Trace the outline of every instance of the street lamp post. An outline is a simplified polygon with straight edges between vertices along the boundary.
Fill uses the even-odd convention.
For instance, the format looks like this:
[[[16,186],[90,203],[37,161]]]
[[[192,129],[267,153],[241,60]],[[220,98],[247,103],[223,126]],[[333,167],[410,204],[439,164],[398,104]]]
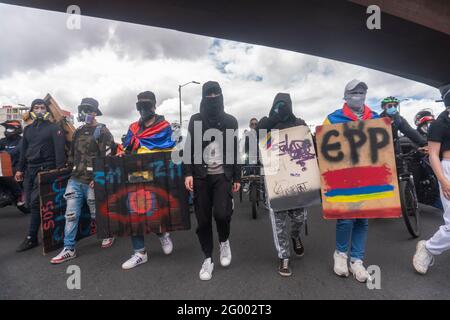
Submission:
[[[200,84],[199,82],[195,81],[191,81],[182,85],[179,85],[178,92],[179,90],[179,110],[180,124],[180,128],[182,125],[182,111],[181,94],[181,88],[187,85],[192,83],[196,84]]]

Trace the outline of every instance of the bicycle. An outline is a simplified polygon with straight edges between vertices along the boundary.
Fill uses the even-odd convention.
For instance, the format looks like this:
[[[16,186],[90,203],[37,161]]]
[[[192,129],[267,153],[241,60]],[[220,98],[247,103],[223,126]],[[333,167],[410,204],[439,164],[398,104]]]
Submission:
[[[407,153],[402,153],[401,151],[396,155],[399,186],[402,214],[406,226],[408,231],[412,237],[416,238],[420,236],[420,215],[419,204],[416,190],[413,176],[408,167],[407,162],[413,160],[418,150],[412,150]]]
[[[242,167],[242,175],[241,182],[243,186],[249,186],[246,187],[247,191],[243,190],[245,188],[240,188],[240,201],[242,204],[243,193],[248,193],[252,206],[252,218],[257,220],[257,210],[260,201],[265,201],[265,190],[263,177],[260,174],[261,166],[257,165],[246,165]]]

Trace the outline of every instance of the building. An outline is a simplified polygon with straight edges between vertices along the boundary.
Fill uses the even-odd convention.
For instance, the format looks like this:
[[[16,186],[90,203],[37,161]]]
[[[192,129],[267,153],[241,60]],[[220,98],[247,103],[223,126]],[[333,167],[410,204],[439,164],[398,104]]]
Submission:
[[[22,105],[18,105],[14,106],[10,105],[5,105],[0,108],[0,123],[2,123],[9,120],[19,120],[23,123],[21,124],[24,125],[23,119],[23,115],[29,111],[29,107]],[[63,113],[65,117],[70,123],[74,124],[74,116],[71,112],[64,110],[62,110]],[[4,133],[0,126],[0,138],[4,137]]]

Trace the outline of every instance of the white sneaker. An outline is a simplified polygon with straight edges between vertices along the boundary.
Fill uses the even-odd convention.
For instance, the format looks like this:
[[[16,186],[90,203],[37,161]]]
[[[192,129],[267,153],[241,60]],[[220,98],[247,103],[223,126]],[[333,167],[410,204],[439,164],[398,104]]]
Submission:
[[[339,276],[343,277],[347,277],[349,276],[348,263],[348,258],[347,254],[341,252],[335,251],[334,256],[334,272]]]
[[[75,250],[71,250],[67,248],[63,248],[63,249],[58,255],[53,258],[52,258],[50,262],[53,264],[60,264],[67,261],[72,259],[76,257],[76,253]]]
[[[147,257],[147,253],[143,253],[137,252],[133,254],[131,258],[122,264],[122,269],[127,270],[127,269],[131,269],[141,264],[146,263],[148,259]]]
[[[220,263],[223,267],[227,267],[231,264],[231,260],[232,258],[229,240],[226,241],[221,243],[220,244]]]
[[[114,242],[115,238],[113,237],[111,238],[107,238],[102,240],[102,243],[101,248],[108,248],[112,246]]]
[[[212,278],[212,274],[214,267],[214,263],[212,263],[211,258],[208,258],[207,260],[206,258],[199,273],[200,280],[209,280]]]
[[[173,244],[171,240],[170,235],[169,233],[164,233],[163,235],[159,237],[164,254],[168,255],[172,253],[173,249]]]
[[[426,274],[428,270],[428,268],[434,264],[434,256],[430,253],[426,247],[426,241],[423,240],[418,242],[416,247],[416,251],[413,258],[413,265],[416,271],[421,274]]]
[[[356,279],[357,281],[362,282],[371,281],[371,277],[367,270],[365,268],[362,260],[354,260],[356,261],[351,261],[350,266],[350,271]]]

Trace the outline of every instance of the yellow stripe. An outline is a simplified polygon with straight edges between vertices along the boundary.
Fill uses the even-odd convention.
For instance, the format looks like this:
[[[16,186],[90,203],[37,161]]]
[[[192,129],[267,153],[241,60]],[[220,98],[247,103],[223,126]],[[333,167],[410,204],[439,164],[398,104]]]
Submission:
[[[153,153],[164,152],[171,152],[175,149],[174,148],[166,149],[155,149],[151,150],[145,147],[140,147],[137,152],[137,154]]]
[[[328,117],[324,120],[323,125],[330,125],[331,123]]]
[[[328,202],[359,202],[371,200],[377,200],[381,199],[394,197],[394,192],[392,191],[387,191],[389,192],[384,192],[369,194],[355,195],[347,196],[343,196],[327,197],[326,200]]]

